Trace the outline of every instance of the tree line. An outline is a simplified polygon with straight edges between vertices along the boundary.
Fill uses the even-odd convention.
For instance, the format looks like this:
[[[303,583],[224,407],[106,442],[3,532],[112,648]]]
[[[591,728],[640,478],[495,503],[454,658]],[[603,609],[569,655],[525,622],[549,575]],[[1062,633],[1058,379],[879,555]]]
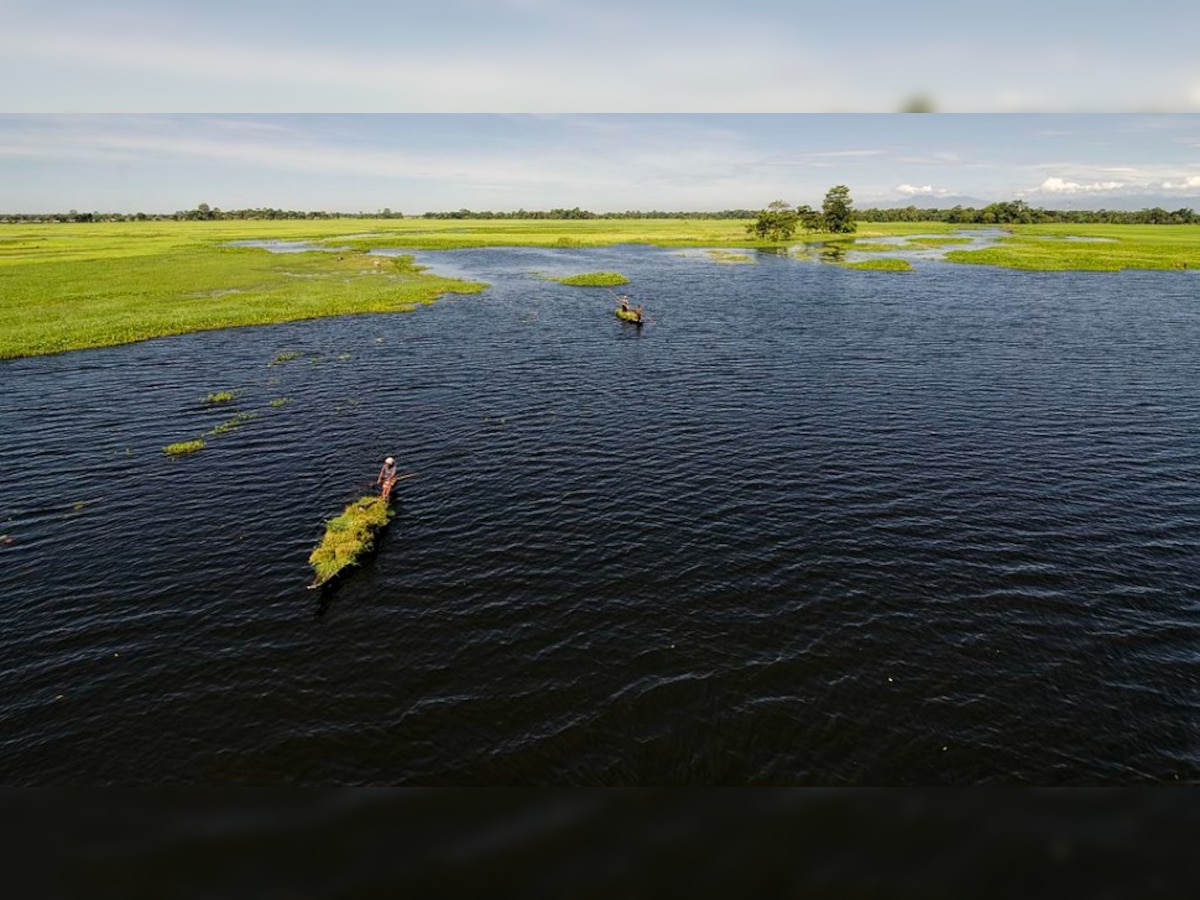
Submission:
[[[1021,200],[988,204],[982,208],[955,206],[951,208],[918,208],[912,205],[900,208],[862,210],[857,213],[858,221],[875,222],[943,222],[957,224],[1151,224],[1157,225],[1200,224],[1200,216],[1190,208],[1169,211],[1160,207],[1145,208],[1138,210],[1051,210],[1031,206]]]
[[[542,219],[546,220],[601,219],[719,219],[748,220],[747,233],[761,240],[787,240],[798,230],[851,234],[855,229],[855,222],[936,222],[993,225],[1018,224],[1150,224],[1159,225],[1200,224],[1200,216],[1189,207],[1171,211],[1158,207],[1129,210],[1056,210],[1033,207],[1022,200],[992,203],[980,208],[957,205],[951,208],[915,207],[853,209],[848,187],[840,184],[830,189],[819,211],[805,205],[793,206],[779,199],[764,209],[729,209],[714,211],[627,210],[620,212],[597,213],[579,207],[544,210],[476,211],[464,208],[450,211],[429,211],[416,217],[430,219]],[[167,221],[198,221],[359,218],[368,219],[400,219],[406,216],[387,207],[377,211],[344,212],[291,210],[265,207],[224,210],[201,203],[194,209],[165,213],[129,213],[101,212],[0,213],[0,223]]]

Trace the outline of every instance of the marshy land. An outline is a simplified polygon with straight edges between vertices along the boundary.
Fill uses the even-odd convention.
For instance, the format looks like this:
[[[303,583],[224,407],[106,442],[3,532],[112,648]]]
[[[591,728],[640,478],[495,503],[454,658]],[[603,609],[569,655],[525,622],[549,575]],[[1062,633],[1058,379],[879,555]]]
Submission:
[[[862,223],[852,235],[809,234],[776,244],[748,239],[744,221],[716,219],[468,220],[395,219],[379,220],[325,220],[13,224],[0,231],[0,359],[122,344],[164,335],[359,313],[410,311],[448,293],[480,292],[486,284],[432,275],[407,256],[376,256],[371,250],[432,250],[489,247],[575,248],[635,244],[701,249],[741,263],[746,250],[781,250],[848,267],[897,271],[910,267],[902,252],[940,247],[949,262],[1032,270],[1194,269],[1200,266],[1200,225],[1009,225],[1000,237],[982,249],[953,246],[970,227],[930,222]],[[233,246],[237,241],[308,241],[313,250],[275,254],[259,247]],[[621,284],[619,273],[585,273],[578,284]]]

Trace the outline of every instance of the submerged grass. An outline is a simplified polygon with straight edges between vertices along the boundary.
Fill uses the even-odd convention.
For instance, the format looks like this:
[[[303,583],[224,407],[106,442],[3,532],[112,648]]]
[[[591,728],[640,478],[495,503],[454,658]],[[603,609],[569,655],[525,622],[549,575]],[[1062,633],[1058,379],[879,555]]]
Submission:
[[[327,582],[347,567],[355,564],[372,549],[378,532],[390,521],[394,514],[390,505],[377,495],[367,495],[348,505],[342,513],[326,523],[326,529],[322,540],[309,556],[309,562],[315,573],[313,588]]]
[[[236,398],[236,393],[229,391],[221,391],[217,392],[211,392],[202,399],[202,403],[206,405],[213,405],[231,402]]]
[[[244,423],[257,418],[257,414],[252,412],[243,411],[238,413],[230,419],[215,426],[206,433],[210,436],[218,436],[234,430]]]
[[[750,263],[754,261],[751,256],[747,254],[717,249],[712,249],[707,251],[710,258],[717,262],[730,264],[735,263]]]

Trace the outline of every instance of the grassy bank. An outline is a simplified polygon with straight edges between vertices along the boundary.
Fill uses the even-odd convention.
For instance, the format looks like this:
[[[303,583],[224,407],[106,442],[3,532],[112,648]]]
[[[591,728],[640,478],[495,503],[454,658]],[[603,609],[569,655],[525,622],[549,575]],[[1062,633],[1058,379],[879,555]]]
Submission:
[[[169,223],[121,229],[122,222],[96,226],[18,226],[12,231],[0,230],[0,359],[114,345],[165,335],[355,313],[409,311],[448,292],[480,291],[485,286],[429,275],[407,258],[372,257],[359,252],[333,253],[322,251],[276,254],[259,249],[227,247],[227,241],[257,237],[317,238],[315,234],[260,228],[273,223],[247,223],[236,229],[226,222],[211,230],[203,223]]]

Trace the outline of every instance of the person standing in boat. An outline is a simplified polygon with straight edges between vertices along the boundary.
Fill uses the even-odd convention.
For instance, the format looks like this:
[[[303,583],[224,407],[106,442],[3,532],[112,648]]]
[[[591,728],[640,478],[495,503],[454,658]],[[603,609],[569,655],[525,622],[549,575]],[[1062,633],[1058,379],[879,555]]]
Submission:
[[[381,485],[381,497],[386,502],[389,498],[392,487],[397,477],[397,470],[394,458],[389,455],[385,460],[377,478],[377,485]]]

